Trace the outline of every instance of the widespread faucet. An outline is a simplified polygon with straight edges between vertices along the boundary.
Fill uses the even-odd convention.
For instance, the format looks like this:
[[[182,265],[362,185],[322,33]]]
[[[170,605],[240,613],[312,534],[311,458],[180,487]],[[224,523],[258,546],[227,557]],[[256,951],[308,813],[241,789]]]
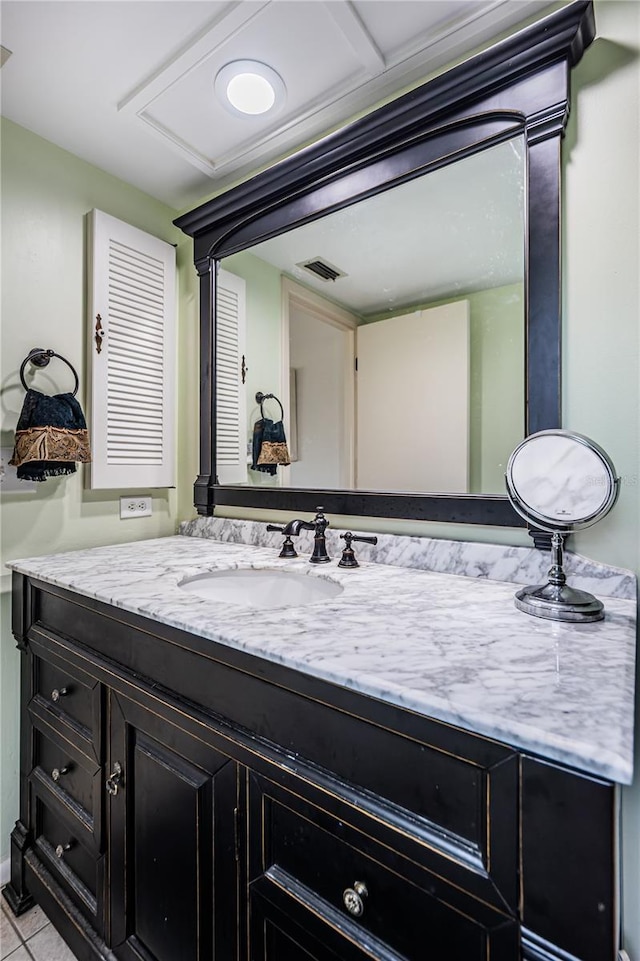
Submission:
[[[292,520],[283,527],[267,524],[266,531],[278,531],[286,537],[279,557],[293,557],[297,556],[291,540],[291,536],[298,536],[302,529],[315,531],[313,551],[309,561],[314,564],[330,562],[330,558],[327,553],[326,546],[325,532],[330,523],[323,513],[323,508],[319,506],[316,515],[312,521],[297,519]]]

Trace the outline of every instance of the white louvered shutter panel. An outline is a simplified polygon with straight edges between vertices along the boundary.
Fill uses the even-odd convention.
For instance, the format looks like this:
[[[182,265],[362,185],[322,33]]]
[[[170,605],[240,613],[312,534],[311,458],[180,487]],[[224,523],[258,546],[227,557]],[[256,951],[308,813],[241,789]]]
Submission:
[[[90,317],[91,396],[90,431],[92,458],[90,487],[94,489],[171,487],[175,485],[175,356],[176,352],[175,249],[169,244],[96,209],[91,212]]]
[[[217,276],[216,343],[217,348],[216,381],[217,390],[216,449],[217,477],[220,483],[245,483],[247,479],[247,462],[246,401],[241,372],[245,349],[246,327],[246,300],[244,279],[220,269]]]

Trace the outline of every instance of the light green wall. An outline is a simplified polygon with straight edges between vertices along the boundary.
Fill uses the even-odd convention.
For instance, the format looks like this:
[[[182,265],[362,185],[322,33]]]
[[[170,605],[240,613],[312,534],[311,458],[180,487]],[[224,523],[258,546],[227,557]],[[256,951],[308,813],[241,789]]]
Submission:
[[[5,119],[1,128],[2,250],[2,349],[0,383],[0,423],[2,446],[13,445],[13,432],[24,395],[18,374],[22,360],[33,346],[52,348],[72,361],[80,376],[80,403],[86,404],[86,343],[85,214],[95,207],[178,245],[179,289],[179,380],[177,418],[179,425],[197,424],[197,393],[191,389],[198,377],[197,296],[189,242],[171,223],[177,212]],[[191,426],[178,432],[178,489],[153,492],[153,517],[120,521],[118,496],[129,491],[92,492],[83,488],[83,473],[44,481],[33,493],[2,494],[1,552],[0,721],[2,730],[0,768],[0,862],[7,856],[9,834],[17,815],[18,762],[17,721],[19,659],[9,627],[9,575],[4,565],[8,559],[176,533],[177,521],[192,516],[192,486],[197,466],[197,430]],[[69,371],[55,361],[35,382],[44,389],[68,389]]]
[[[469,295],[470,307],[470,371],[471,385],[470,438],[471,492],[504,493],[504,475],[510,453],[524,437],[524,376],[525,372],[524,343],[524,291],[522,282],[504,287],[475,292]],[[504,397],[510,397],[510,404],[503,403]]]
[[[609,516],[600,524],[576,537],[576,548],[584,554],[640,572],[640,20],[640,4],[609,0],[595,4],[598,37],[572,75],[572,111],[565,144],[563,212],[564,226],[564,384],[563,401],[565,426],[594,438],[608,451],[622,479],[619,501]],[[636,686],[636,749],[634,786],[622,790],[623,927],[626,948],[633,961],[640,959],[640,677]]]

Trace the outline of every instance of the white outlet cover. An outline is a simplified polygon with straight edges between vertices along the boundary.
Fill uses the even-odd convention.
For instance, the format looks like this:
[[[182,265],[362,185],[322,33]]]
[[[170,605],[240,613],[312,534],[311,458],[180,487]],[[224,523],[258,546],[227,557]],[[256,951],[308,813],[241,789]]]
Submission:
[[[147,517],[152,515],[152,498],[149,496],[134,496],[132,497],[120,497],[120,519],[130,519],[134,518]]]

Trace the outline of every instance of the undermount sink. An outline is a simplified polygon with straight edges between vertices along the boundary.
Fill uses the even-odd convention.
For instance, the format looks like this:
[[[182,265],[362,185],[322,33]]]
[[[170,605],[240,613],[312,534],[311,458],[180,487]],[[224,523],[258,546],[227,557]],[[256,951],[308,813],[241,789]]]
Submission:
[[[207,599],[261,610],[301,606],[335,597],[343,592],[343,587],[334,581],[316,576],[275,569],[234,569],[208,572],[185,579],[178,585],[182,590]]]

